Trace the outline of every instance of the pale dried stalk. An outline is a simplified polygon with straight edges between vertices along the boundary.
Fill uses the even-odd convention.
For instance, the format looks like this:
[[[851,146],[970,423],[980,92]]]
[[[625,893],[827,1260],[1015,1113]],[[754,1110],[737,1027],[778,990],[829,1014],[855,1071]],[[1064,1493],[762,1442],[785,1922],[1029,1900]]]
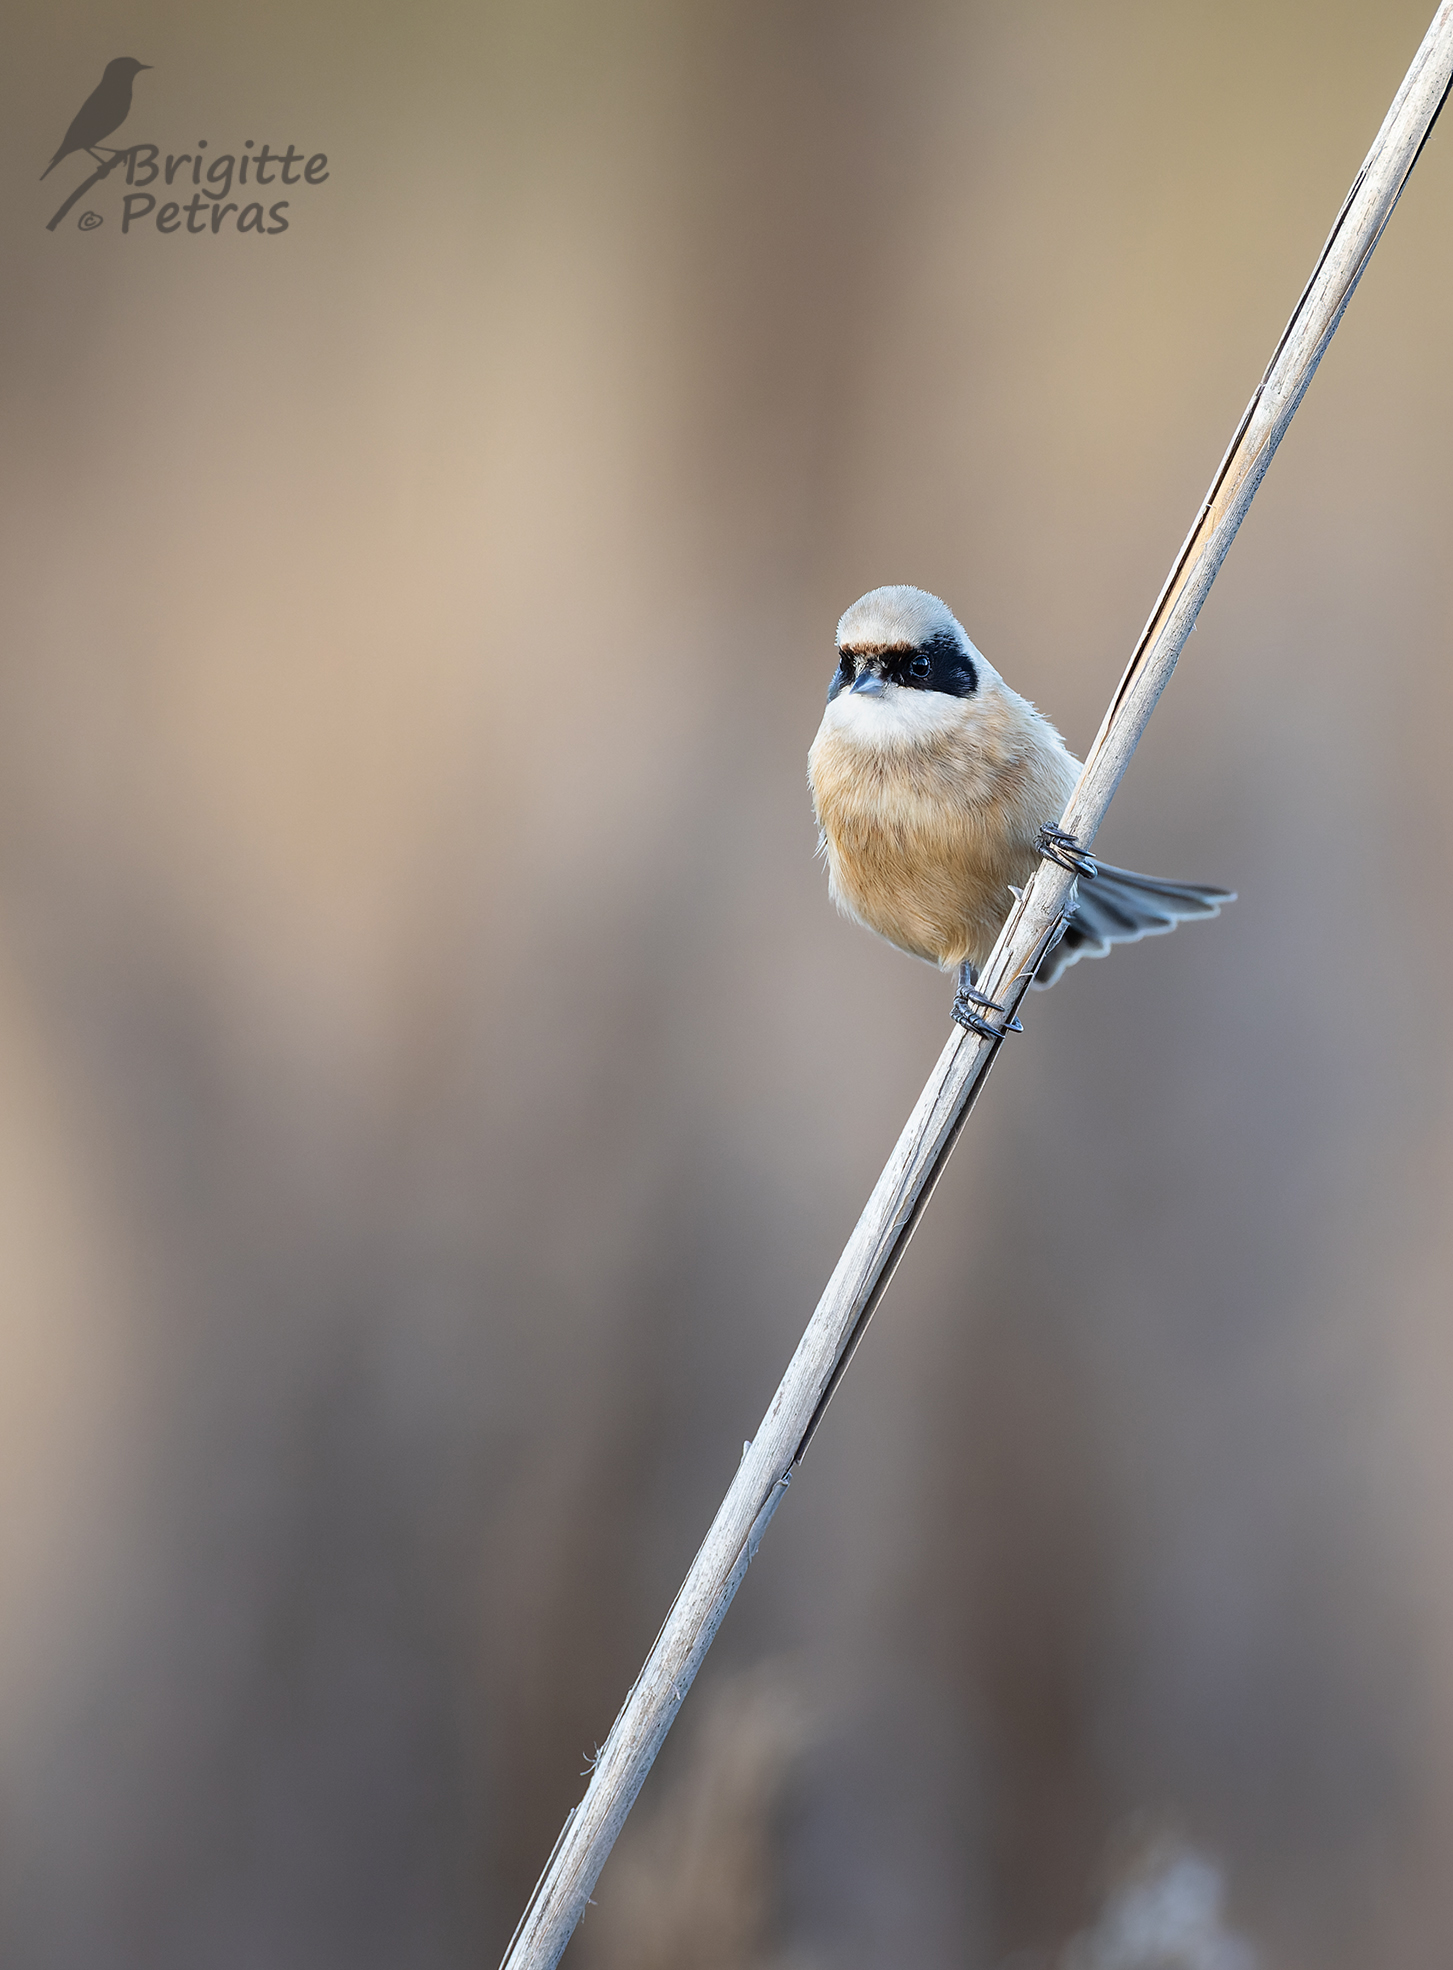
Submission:
[[[584,1800],[571,1813],[506,1955],[502,1970],[554,1970],[632,1804],[789,1481],[925,1205],[1000,1043],[956,1028],[949,1040],[827,1286],[636,1683],[600,1752]],[[1314,373],[1443,103],[1453,76],[1453,0],[1442,1],[1227,453],[1119,685],[1063,817],[1062,826],[1089,845],[1267,467]],[[1011,910],[979,987],[1013,1013],[1072,899],[1073,876],[1045,861]]]

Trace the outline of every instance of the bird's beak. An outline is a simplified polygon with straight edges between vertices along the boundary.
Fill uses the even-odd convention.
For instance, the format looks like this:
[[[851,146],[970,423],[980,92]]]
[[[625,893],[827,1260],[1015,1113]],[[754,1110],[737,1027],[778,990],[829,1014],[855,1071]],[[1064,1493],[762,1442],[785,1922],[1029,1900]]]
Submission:
[[[857,676],[850,689],[850,694],[881,695],[885,692],[885,682],[879,674],[869,669],[864,669]]]

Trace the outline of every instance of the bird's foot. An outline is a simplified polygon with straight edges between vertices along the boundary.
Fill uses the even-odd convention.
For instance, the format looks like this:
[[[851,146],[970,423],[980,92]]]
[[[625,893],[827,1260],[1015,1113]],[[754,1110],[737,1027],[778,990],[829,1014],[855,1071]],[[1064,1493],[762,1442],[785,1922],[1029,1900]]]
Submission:
[[[1006,1008],[976,991],[969,985],[961,983],[952,1007],[952,1015],[955,1021],[967,1029],[996,1040],[1024,1030],[1017,1017],[1006,1017]],[[996,1027],[983,1017],[983,1011],[998,1013],[1004,1023]]]
[[[1090,855],[1080,847],[1077,836],[1046,824],[1039,829],[1037,847],[1040,855],[1082,879],[1093,880],[1098,873],[1098,867]]]

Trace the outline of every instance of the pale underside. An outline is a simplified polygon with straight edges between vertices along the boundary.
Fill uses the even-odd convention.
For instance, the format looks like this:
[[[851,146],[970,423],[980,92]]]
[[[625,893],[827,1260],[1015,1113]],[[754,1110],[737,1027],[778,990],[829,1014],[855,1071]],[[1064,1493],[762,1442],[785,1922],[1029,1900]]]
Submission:
[[[881,698],[843,692],[830,703],[809,756],[809,776],[829,870],[830,893],[840,910],[911,954],[952,970],[966,959],[981,969],[1011,906],[1010,884],[1023,887],[1036,865],[1038,829],[1060,818],[1079,768],[1049,722],[986,668],[981,690],[965,699],[889,685]]]

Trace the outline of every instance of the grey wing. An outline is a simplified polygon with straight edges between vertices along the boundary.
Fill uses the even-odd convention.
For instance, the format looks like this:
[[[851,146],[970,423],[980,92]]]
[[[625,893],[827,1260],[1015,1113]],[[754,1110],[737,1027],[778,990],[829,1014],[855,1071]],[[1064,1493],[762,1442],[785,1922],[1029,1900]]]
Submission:
[[[1077,905],[1060,943],[1049,952],[1033,982],[1036,989],[1049,989],[1068,968],[1082,958],[1104,956],[1112,946],[1171,931],[1182,921],[1216,916],[1223,905],[1235,899],[1235,893],[1213,887],[1164,881],[1098,862],[1097,876],[1080,882]]]

